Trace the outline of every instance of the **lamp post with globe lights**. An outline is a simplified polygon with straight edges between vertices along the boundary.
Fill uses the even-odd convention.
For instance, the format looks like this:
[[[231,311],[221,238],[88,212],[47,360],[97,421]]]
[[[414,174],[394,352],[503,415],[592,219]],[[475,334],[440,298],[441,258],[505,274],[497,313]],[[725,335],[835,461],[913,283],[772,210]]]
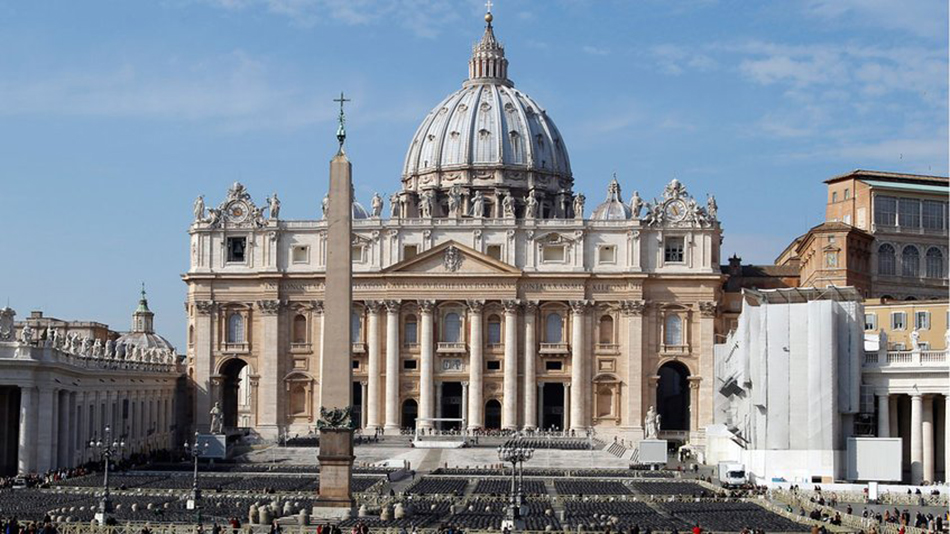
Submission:
[[[88,447],[96,451],[102,456],[104,463],[103,494],[99,505],[99,509],[95,516],[96,521],[101,525],[105,525],[111,520],[112,508],[112,504],[110,496],[109,483],[110,460],[116,455],[120,454],[125,445],[124,439],[113,439],[111,426],[106,425],[103,432],[103,439],[97,438],[89,441]]]
[[[186,441],[183,446],[186,453],[191,455],[193,459],[193,480],[192,493],[187,505],[188,509],[199,509],[199,502],[201,495],[198,483],[198,462],[200,457],[208,450],[209,444],[207,441],[200,442],[199,437],[199,433],[195,431],[194,441],[190,442]],[[200,523],[200,514],[198,520]]]
[[[520,436],[497,449],[498,457],[501,461],[512,464],[511,483],[506,521],[511,529],[515,529],[521,522],[524,493],[523,478],[524,463],[533,457],[534,449],[523,445]],[[518,475],[520,465],[520,478]]]

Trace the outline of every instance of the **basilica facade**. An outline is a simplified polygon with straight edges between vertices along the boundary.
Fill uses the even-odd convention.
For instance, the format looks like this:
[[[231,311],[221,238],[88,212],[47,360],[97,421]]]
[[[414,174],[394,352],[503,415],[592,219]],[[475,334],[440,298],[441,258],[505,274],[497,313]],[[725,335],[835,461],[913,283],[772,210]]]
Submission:
[[[677,179],[649,193],[648,202],[637,191],[626,201],[616,178],[606,184],[605,200],[587,213],[584,196],[576,193],[567,147],[551,116],[509,79],[504,49],[495,38],[490,13],[482,40],[473,47],[467,81],[428,113],[409,144],[399,191],[386,200],[375,194],[367,210],[355,201],[352,210],[353,311],[350,332],[327,332],[323,327],[327,224],[325,220],[282,220],[276,194],[258,206],[243,185],[235,183],[216,207],[206,208],[203,196],[195,202],[195,220],[190,229],[191,262],[183,278],[188,287],[187,369],[195,386],[195,413],[199,429],[207,429],[210,407],[220,402],[226,428],[247,428],[265,437],[310,431],[319,415],[320,359],[335,358],[353,367],[353,403],[364,431],[396,432],[411,427],[589,430],[638,440],[648,407],[656,406],[666,436],[697,439],[712,420],[714,328],[723,279],[720,263],[721,230],[714,197],[697,201]],[[349,335],[350,355],[322,354],[323,338]]]

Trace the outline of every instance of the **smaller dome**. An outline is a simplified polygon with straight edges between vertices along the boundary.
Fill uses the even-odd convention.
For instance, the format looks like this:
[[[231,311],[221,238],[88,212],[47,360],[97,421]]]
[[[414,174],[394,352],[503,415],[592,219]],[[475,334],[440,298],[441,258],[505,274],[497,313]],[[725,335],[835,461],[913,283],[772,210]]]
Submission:
[[[608,186],[607,197],[605,201],[596,207],[591,217],[591,220],[626,220],[631,218],[632,214],[632,209],[621,200],[621,193],[619,183],[614,176]]]
[[[169,341],[157,334],[148,332],[132,332],[121,336],[116,341],[117,344],[123,344],[127,346],[133,346],[140,347],[144,349],[153,348],[175,350]]]
[[[352,210],[351,212],[353,220],[370,219],[370,213],[358,202],[354,200],[352,203]]]

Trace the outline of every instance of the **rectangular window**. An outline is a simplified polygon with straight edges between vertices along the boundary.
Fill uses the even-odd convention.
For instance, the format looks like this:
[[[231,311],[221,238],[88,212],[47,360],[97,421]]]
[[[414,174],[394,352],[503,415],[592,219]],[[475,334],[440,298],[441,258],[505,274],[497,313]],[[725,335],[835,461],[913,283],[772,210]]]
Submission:
[[[561,245],[543,246],[543,253],[542,257],[544,262],[549,263],[564,263],[566,254],[564,246]]]
[[[365,260],[364,256],[366,247],[363,245],[353,245],[351,249],[351,262],[356,263],[363,263]]]
[[[405,345],[415,345],[417,342],[417,322],[414,320],[407,320],[404,324],[404,337],[403,341]]]
[[[352,368],[353,370],[357,370],[360,368],[360,364],[359,360],[352,360]]]
[[[413,359],[408,359],[403,361],[403,369],[406,370],[416,370],[417,368],[417,360]]]
[[[501,245],[496,244],[492,245],[488,245],[486,250],[486,254],[493,259],[501,261],[502,249]]]
[[[902,342],[891,343],[891,349],[889,350],[900,351],[905,351],[906,349],[906,345]]]
[[[292,253],[292,262],[296,264],[307,263],[309,258],[309,247],[303,245],[293,246]]]
[[[844,191],[844,199],[846,200],[850,199],[850,190],[849,188],[845,188]]]
[[[898,226],[905,228],[920,228],[920,215],[921,201],[914,199],[900,198],[898,204]]]
[[[563,368],[563,362],[559,361],[545,361],[545,367],[547,371],[561,371]]]
[[[602,264],[612,264],[616,263],[616,246],[612,245],[604,245],[599,248],[598,261]]]
[[[246,256],[246,237],[229,237],[227,240],[227,261],[235,263],[244,263]]]
[[[832,203],[834,203],[838,202],[838,194],[836,191],[832,193]]]
[[[926,311],[917,311],[915,314],[915,330],[930,330],[930,312]]]
[[[489,320],[488,325],[488,345],[501,345],[501,324],[499,321],[495,321]]]
[[[872,313],[866,313],[865,316],[865,324],[864,329],[867,331],[877,331],[877,318],[876,314]]]
[[[684,263],[684,237],[669,237],[665,239],[664,248],[664,261],[667,263]]]
[[[492,371],[496,371],[501,370],[501,361],[499,360],[487,360],[486,362],[487,370]]]
[[[874,224],[882,226],[896,226],[897,222],[897,199],[893,197],[883,196],[874,196]]]
[[[891,330],[905,330],[906,326],[906,312],[891,312]]]
[[[403,245],[403,260],[408,260],[416,257],[418,253],[417,245]]]
[[[922,209],[922,224],[925,229],[931,229],[940,230],[946,228],[947,224],[946,216],[947,210],[947,203],[938,201],[932,201],[928,200],[923,202]]]

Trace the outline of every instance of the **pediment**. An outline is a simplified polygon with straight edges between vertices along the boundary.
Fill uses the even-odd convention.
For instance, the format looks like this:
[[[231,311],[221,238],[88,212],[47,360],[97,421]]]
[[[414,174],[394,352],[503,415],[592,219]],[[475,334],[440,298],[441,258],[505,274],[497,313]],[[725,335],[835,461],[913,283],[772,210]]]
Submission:
[[[450,241],[438,245],[422,253],[411,259],[396,263],[383,271],[388,274],[436,274],[457,275],[474,274],[472,275],[492,274],[501,275],[520,274],[519,270],[514,267],[454,241]]]

